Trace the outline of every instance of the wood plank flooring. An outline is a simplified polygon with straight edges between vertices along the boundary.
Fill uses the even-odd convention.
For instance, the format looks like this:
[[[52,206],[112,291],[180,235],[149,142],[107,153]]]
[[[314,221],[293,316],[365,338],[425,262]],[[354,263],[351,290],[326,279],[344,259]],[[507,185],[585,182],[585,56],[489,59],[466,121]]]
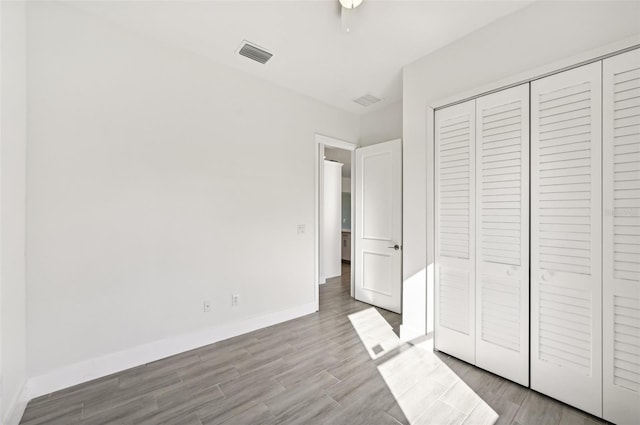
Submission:
[[[59,391],[30,401],[21,422],[25,425],[47,424],[120,425],[156,424],[195,425],[230,424],[351,424],[355,425],[442,424],[491,424],[498,413],[497,424],[530,425],[605,424],[599,419],[441,353],[430,351],[428,338],[408,344],[400,342],[396,335],[401,321],[401,316],[352,300],[349,295],[349,265],[343,265],[343,276],[331,280],[320,288],[320,312]],[[362,341],[374,344],[379,339],[380,343],[366,348]]]

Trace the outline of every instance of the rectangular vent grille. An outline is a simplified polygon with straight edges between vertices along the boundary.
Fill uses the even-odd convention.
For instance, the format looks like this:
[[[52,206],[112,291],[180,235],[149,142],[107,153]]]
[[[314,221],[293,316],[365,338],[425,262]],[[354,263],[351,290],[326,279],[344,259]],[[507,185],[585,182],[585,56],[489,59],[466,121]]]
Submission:
[[[382,100],[370,94],[368,94],[353,100],[356,103],[364,107],[367,107],[380,101]]]
[[[469,114],[445,120],[440,127],[439,160],[439,241],[438,239],[440,256],[463,259],[469,259],[470,231],[470,207],[471,195],[470,184],[473,177],[470,172],[472,159],[470,149],[471,131]]]
[[[613,184],[614,208],[614,277],[637,283],[640,279],[640,67],[623,73],[615,74],[614,79],[614,110],[613,135],[614,139],[613,154],[614,180]]]
[[[519,266],[521,255],[521,199],[522,195],[521,172],[521,132],[522,128],[521,115],[521,101],[502,105],[482,111],[481,158],[481,207],[481,227],[482,259],[487,262]],[[517,299],[514,305],[518,305]]]
[[[241,46],[238,52],[239,54],[257,62],[264,64],[273,56],[273,54],[255,45],[250,43],[245,40]]]
[[[591,275],[591,173],[592,150],[591,143],[591,92],[590,81],[581,84],[541,94],[539,98],[540,109],[539,128],[539,181],[537,190],[540,198],[539,237],[540,268],[550,270],[587,275]]]

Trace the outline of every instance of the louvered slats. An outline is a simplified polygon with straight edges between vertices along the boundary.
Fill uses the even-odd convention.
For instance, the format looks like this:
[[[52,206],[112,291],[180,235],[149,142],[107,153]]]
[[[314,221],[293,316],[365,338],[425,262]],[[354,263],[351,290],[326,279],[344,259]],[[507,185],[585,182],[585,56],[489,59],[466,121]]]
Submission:
[[[640,51],[632,51],[604,61],[603,70],[603,266],[604,277],[603,298],[603,410],[605,419],[619,424],[636,423],[640,415]]]
[[[591,366],[591,352],[592,338],[591,319],[592,315],[591,306],[591,298],[587,292],[579,289],[570,288],[560,284],[541,284],[539,291],[539,304],[540,308],[539,319],[540,334],[539,339],[539,347],[540,359],[553,363],[559,366],[576,369],[579,373],[588,374]]]
[[[470,163],[472,159],[470,155],[470,117],[466,114],[443,122],[440,131],[440,160],[439,164],[440,198],[439,208],[440,218],[440,234],[439,243],[441,256],[465,259],[469,259],[470,229],[470,199],[471,193],[470,186],[471,172]]]
[[[469,296],[469,274],[466,272],[451,270],[446,270],[440,273],[440,278],[439,287],[440,291],[439,296],[440,300],[439,317],[441,326],[460,332],[466,335],[469,335],[469,314],[468,310],[460,309],[460,300],[466,300]]]
[[[478,179],[482,180],[480,205],[481,255],[483,261],[502,264],[520,265],[521,202],[521,139],[522,135],[521,110],[520,100],[481,111],[482,131],[479,135],[481,144]]]
[[[520,316],[520,282],[512,279],[502,279],[491,276],[482,276],[480,283],[482,296],[481,301],[480,336],[482,340],[509,350],[520,352],[521,321]]]
[[[636,392],[640,392],[640,299],[620,296],[614,296],[613,351],[613,381],[614,385]]]
[[[539,95],[539,167],[540,171],[538,191],[541,201],[548,201],[540,206],[540,237],[539,242],[540,268],[575,273],[590,274],[591,252],[589,246],[591,235],[590,223],[591,219],[589,204],[591,200],[591,169],[589,160],[592,154],[590,117],[591,113],[590,81],[545,93]],[[570,205],[556,202],[564,199],[577,201]]]
[[[615,278],[631,281],[636,283],[640,282],[640,98],[640,68],[636,68],[613,75],[613,222],[614,243],[613,268]]]

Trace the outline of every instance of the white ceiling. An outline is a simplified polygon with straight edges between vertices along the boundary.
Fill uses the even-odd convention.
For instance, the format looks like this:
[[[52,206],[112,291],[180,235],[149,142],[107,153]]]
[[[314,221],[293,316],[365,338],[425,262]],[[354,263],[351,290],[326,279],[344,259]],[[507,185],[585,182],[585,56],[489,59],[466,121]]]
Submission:
[[[338,0],[236,1],[190,1],[184,0],[162,1],[113,1],[77,0],[67,2],[89,13],[102,17],[124,27],[204,56],[342,109],[358,114],[366,113],[399,100],[402,95],[401,69],[405,65],[501,17],[527,5],[529,1],[508,0],[502,1],[431,1],[367,0],[351,14],[351,33],[341,31],[340,7]],[[237,55],[236,50],[244,38],[272,52],[274,56],[265,66]],[[368,92],[384,100],[366,109],[352,100]]]

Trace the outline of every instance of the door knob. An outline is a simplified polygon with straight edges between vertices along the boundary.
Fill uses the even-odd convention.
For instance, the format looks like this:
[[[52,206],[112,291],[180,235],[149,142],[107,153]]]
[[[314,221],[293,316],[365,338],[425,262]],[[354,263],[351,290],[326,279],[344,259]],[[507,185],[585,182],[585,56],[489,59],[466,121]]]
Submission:
[[[396,244],[392,246],[388,246],[388,248],[392,248],[397,251],[397,250],[401,249],[400,248],[399,244]]]

